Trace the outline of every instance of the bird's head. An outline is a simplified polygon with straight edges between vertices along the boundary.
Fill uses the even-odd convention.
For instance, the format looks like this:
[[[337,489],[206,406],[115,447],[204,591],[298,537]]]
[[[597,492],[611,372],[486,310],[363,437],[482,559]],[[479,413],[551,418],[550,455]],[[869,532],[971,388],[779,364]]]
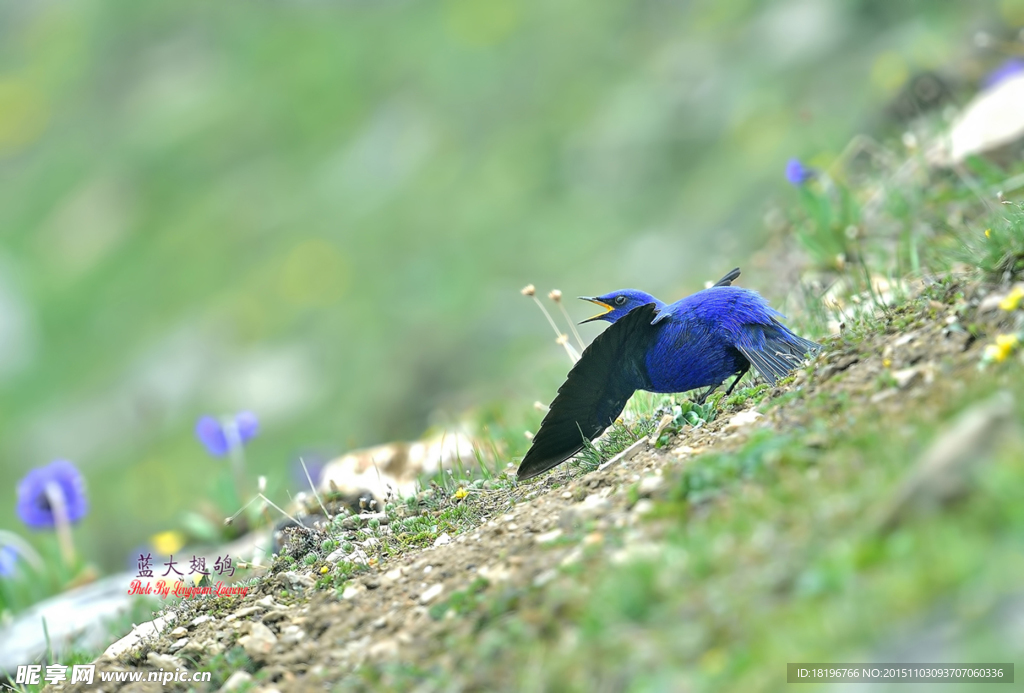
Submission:
[[[579,323],[581,324],[597,320],[603,320],[614,323],[635,308],[651,303],[655,303],[661,308],[662,303],[648,293],[631,289],[623,289],[602,296],[590,297],[580,297],[582,300],[586,300],[602,307],[605,311]]]

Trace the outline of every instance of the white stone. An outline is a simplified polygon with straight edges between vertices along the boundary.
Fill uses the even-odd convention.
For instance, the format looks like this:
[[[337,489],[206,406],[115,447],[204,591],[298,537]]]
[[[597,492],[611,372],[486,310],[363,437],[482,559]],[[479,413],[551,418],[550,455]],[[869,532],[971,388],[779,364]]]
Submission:
[[[762,417],[762,414],[753,409],[749,409],[735,414],[725,425],[724,430],[730,430],[750,425]]]
[[[134,626],[131,632],[111,645],[104,651],[104,655],[111,658],[115,658],[139,645],[146,639],[157,635],[170,623],[177,619],[175,614],[169,614],[163,617],[141,624]]]
[[[426,604],[430,602],[440,595],[444,592],[444,587],[442,583],[436,583],[424,591],[420,596],[419,601],[424,604]]]
[[[638,486],[638,491],[641,497],[647,497],[651,495],[659,488],[663,485],[664,481],[660,475],[650,475],[641,480]]]
[[[241,637],[238,642],[249,656],[254,659],[261,659],[270,653],[277,642],[277,638],[267,626],[258,622],[252,622],[249,634]]]
[[[229,693],[240,689],[247,684],[249,684],[253,679],[252,675],[245,671],[241,670],[233,672],[218,691],[225,693]]]
[[[547,532],[540,534],[535,537],[535,542],[539,544],[547,544],[555,541],[563,535],[562,529],[556,528]]]
[[[367,590],[364,585],[358,583],[354,583],[346,586],[342,593],[342,599],[349,600],[355,598]]]

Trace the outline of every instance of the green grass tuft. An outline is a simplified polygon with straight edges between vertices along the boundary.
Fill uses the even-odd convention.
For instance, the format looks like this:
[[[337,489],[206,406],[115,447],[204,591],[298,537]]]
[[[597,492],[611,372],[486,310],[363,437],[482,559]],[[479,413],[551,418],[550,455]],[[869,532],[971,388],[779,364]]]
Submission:
[[[980,269],[988,280],[995,282],[1013,282],[1024,276],[1024,205],[1017,203],[1005,203],[997,214],[993,214],[988,220],[989,225],[981,232],[970,230],[960,236],[961,247],[959,255],[964,261]]]

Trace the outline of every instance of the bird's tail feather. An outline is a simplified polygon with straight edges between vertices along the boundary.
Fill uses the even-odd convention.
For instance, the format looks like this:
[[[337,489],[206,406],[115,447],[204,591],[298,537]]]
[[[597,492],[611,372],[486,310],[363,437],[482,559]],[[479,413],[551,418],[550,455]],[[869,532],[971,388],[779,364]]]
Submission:
[[[736,346],[766,380],[773,385],[779,380],[785,377],[808,356],[822,349],[821,345],[798,336],[781,326],[776,326],[763,329],[763,346],[738,345]]]
[[[740,268],[738,267],[732,270],[720,279],[713,287],[730,286],[732,285],[732,281],[739,277],[741,273]]]

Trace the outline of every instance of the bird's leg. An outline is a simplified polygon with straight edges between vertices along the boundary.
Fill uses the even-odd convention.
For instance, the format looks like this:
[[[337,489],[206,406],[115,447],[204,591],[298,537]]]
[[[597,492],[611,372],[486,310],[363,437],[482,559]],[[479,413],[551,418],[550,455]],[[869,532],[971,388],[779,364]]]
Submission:
[[[725,395],[725,397],[728,397],[745,374],[749,371],[750,367],[749,363],[743,367],[743,368],[738,374],[736,378],[730,386]]]
[[[700,395],[698,397],[694,402],[698,405],[703,405],[710,394],[719,386],[713,385]]]

